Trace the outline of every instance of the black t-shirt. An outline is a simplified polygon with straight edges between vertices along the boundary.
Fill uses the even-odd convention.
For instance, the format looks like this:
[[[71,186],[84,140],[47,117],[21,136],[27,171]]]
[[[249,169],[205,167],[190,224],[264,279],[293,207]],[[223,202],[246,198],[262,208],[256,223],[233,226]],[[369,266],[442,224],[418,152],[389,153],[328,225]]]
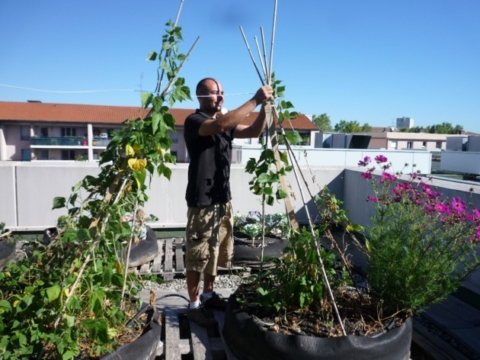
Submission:
[[[196,112],[188,116],[185,121],[184,130],[184,136],[187,148],[190,158],[190,162],[188,172],[188,183],[186,193],[186,199],[188,207],[206,206],[231,201],[230,181],[230,170],[233,133],[234,129],[232,129],[220,134],[208,136],[199,136],[198,131],[202,123],[211,117],[198,110]]]

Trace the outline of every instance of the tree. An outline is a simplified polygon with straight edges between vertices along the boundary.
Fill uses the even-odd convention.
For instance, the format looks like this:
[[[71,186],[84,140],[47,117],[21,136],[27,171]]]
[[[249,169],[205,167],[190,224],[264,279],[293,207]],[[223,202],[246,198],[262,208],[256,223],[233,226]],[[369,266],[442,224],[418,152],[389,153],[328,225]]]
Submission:
[[[329,117],[326,113],[324,113],[320,115],[313,115],[312,120],[313,123],[318,127],[321,132],[329,132],[333,131],[333,127],[332,127],[330,118]]]
[[[444,134],[460,134],[464,131],[463,126],[460,125],[456,125],[455,128],[451,123],[447,122],[443,122],[443,123],[430,126],[427,126],[425,130],[429,133]]]
[[[371,130],[371,126],[367,123],[366,123],[362,125],[357,121],[356,120],[352,121],[340,120],[340,122],[335,125],[334,129],[336,132],[349,133],[370,132]]]

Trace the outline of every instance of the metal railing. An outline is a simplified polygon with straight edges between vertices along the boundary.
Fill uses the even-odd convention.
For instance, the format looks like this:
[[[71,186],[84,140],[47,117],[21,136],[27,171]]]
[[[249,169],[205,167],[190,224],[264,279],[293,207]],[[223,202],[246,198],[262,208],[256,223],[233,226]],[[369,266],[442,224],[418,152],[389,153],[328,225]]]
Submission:
[[[30,141],[30,145],[37,146],[88,146],[88,140],[83,137],[31,137]],[[110,141],[110,140],[102,138],[98,138],[94,137],[92,141],[92,146],[97,146],[106,147]]]

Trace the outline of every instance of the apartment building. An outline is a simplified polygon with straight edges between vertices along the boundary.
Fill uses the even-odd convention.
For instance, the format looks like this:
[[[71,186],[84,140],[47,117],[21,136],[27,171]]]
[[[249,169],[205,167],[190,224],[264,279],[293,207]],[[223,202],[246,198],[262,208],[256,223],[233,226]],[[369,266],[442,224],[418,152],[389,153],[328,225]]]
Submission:
[[[146,118],[150,110],[139,107],[96,105],[43,103],[38,101],[18,102],[0,102],[0,161],[36,161],[59,160],[80,160],[93,161],[98,160],[100,153],[106,148],[115,130],[121,128],[122,122],[128,119]],[[188,156],[183,136],[184,120],[194,109],[171,108],[170,112],[176,121],[176,132],[170,133],[172,144],[171,153],[177,156],[177,162],[188,162]],[[284,124],[288,128],[292,126],[304,137],[309,139],[312,131],[318,129],[305,115],[301,115],[289,124]],[[258,143],[258,139],[238,139],[233,142],[237,145]],[[257,113],[253,112],[244,121],[245,125],[251,123],[256,117]]]

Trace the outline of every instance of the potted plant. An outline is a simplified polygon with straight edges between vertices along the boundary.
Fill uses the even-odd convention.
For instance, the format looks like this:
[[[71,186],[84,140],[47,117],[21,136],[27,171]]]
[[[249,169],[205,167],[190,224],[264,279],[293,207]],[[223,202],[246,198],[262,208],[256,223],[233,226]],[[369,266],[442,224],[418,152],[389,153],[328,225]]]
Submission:
[[[5,359],[16,359],[20,358],[71,359],[81,355],[96,358],[138,338],[146,327],[127,326],[129,320],[137,313],[139,304],[135,297],[142,285],[141,279],[128,271],[128,255],[126,262],[122,261],[123,246],[121,241],[128,238],[127,253],[135,236],[135,223],[124,219],[125,213],[131,213],[135,217],[148,198],[146,191],[149,177],[156,174],[170,178],[171,170],[168,165],[176,162],[176,158],[167,151],[173,144],[168,132],[175,131],[175,120],[169,112],[169,105],[191,98],[190,92],[183,79],[177,76],[182,64],[188,58],[177,50],[181,37],[181,29],[169,21],[160,53],[150,52],[148,60],[158,60],[167,78],[167,86],[160,92],[163,75],[159,77],[156,94],[145,93],[141,95],[144,108],[151,106],[150,114],[144,119],[128,119],[114,136],[101,156],[99,163],[101,170],[97,176],[87,176],[72,188],[72,193],[68,198],[58,197],[54,199],[54,208],[66,208],[66,214],[58,219],[56,233],[48,244],[36,241],[31,243],[25,251],[27,256],[23,260],[7,263],[0,273],[0,358]],[[150,313],[142,325],[150,325],[159,335],[160,327],[154,325],[155,317]]]
[[[375,161],[380,168],[379,173],[368,156],[358,163],[368,169],[361,176],[372,184],[372,195],[367,198],[374,208],[372,224],[364,228],[350,223],[341,202],[324,187],[316,197],[315,201],[321,220],[319,225],[309,226],[291,234],[289,246],[284,249],[283,257],[275,260],[275,266],[252,277],[251,281],[241,286],[229,299],[223,332],[228,345],[239,359],[291,358],[314,359],[408,359],[412,332],[411,317],[445,298],[456,289],[464,278],[478,263],[476,250],[480,236],[480,210],[473,208],[460,198],[446,199],[424,178],[413,172],[409,175],[389,172],[391,165],[385,156],[376,156]],[[367,261],[367,274],[356,271],[354,261],[360,258]]]

